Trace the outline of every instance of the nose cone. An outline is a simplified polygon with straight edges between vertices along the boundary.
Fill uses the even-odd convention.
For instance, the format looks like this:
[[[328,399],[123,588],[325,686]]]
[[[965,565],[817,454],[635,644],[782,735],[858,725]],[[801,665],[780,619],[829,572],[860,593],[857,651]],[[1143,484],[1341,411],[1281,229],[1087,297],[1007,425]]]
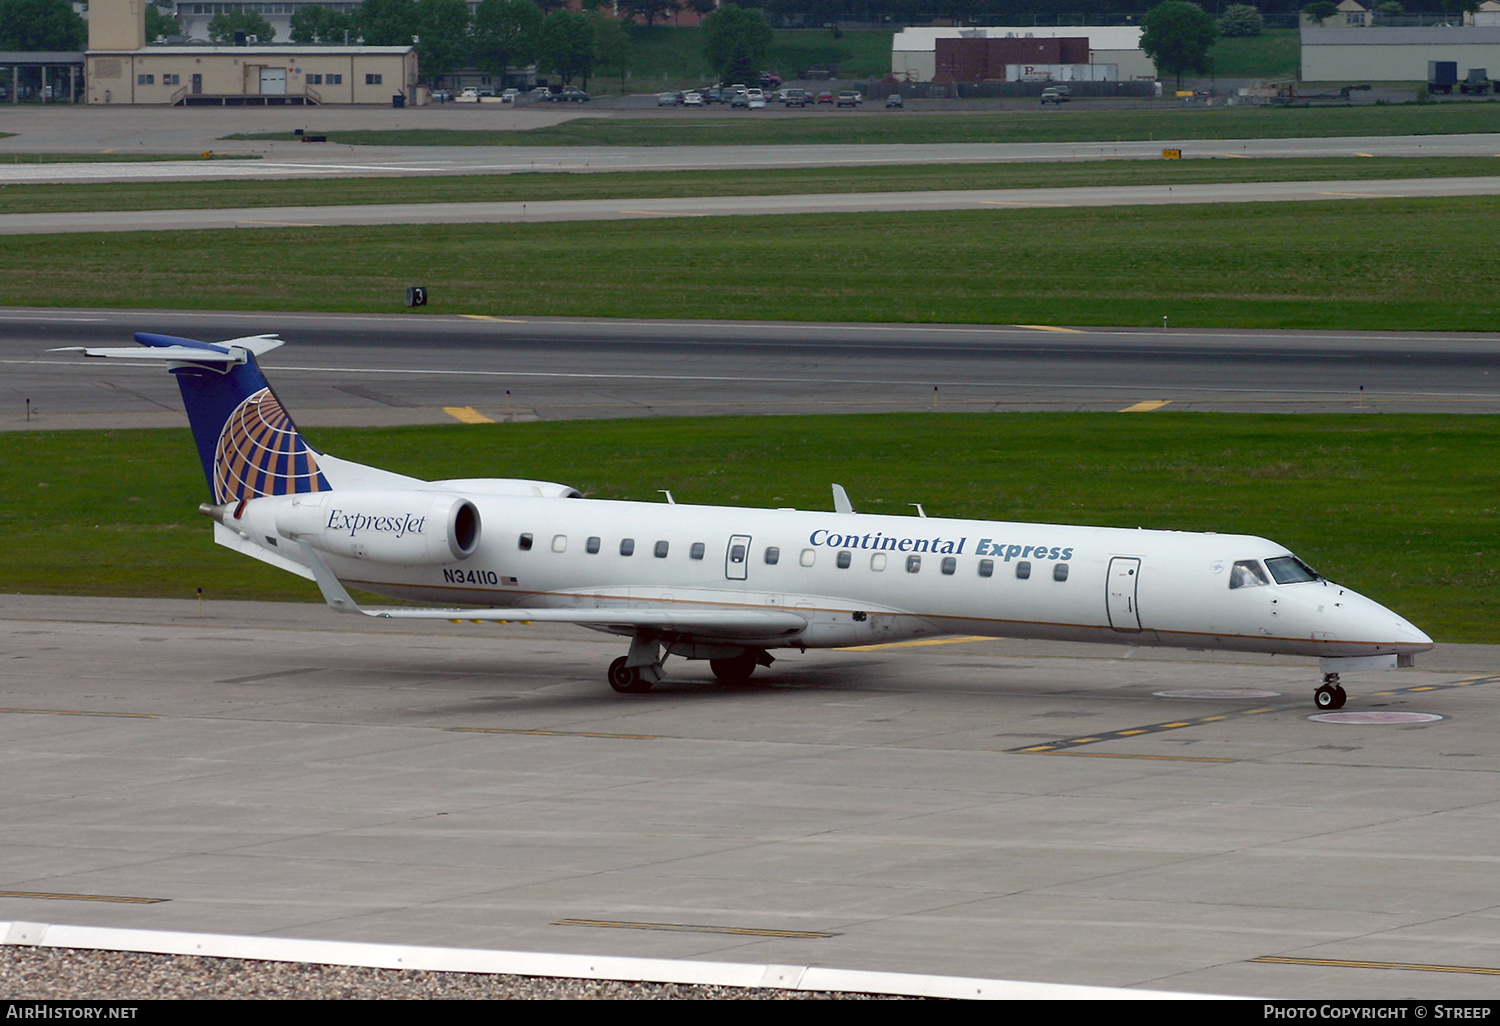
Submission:
[[[1394,616],[1395,624],[1394,634],[1398,648],[1402,651],[1410,652],[1425,651],[1434,647],[1434,643],[1431,638],[1408,621],[1398,616]]]

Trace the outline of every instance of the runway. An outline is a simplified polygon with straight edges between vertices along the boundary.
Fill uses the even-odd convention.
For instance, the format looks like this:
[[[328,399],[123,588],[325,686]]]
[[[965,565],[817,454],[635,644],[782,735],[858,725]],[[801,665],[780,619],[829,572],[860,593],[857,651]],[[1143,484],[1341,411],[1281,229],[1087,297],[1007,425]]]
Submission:
[[[512,109],[451,105],[445,108],[178,108],[0,107],[0,130],[16,133],[0,141],[0,184],[209,179],[490,174],[553,171],[574,172],[680,170],[724,171],[805,167],[1120,159],[1161,159],[1162,149],[1181,149],[1184,159],[1210,158],[1415,157],[1493,156],[1500,152],[1500,132],[1453,135],[1277,139],[1168,139],[1051,143],[848,144],[739,146],[367,146],[264,140],[227,140],[227,134],[288,133],[299,127],[310,133],[391,129],[522,130],[553,125],[579,117],[643,117],[686,122],[704,120],[694,111],[559,110],[551,104]],[[60,153],[180,154],[191,157],[203,152],[252,159],[33,164],[5,163],[7,154]],[[913,102],[911,111],[761,112],[740,115],[868,121],[896,117],[944,117]],[[966,111],[992,110],[981,101],[965,101]],[[1026,110],[1030,116],[1067,116],[1067,112]],[[706,119],[725,120],[717,111]]]
[[[261,228],[299,228],[417,224],[514,223],[868,212],[1015,209],[1045,207],[1087,207],[1425,198],[1500,194],[1500,177],[1347,181],[1242,183],[1232,184],[854,193],[515,202],[457,203],[180,210],[165,218],[160,210],[0,215],[0,235]]]
[[[125,346],[138,329],[215,340],[275,331],[289,342],[263,362],[279,394],[303,427],[455,423],[454,408],[497,422],[590,418],[935,411],[1364,412],[1500,413],[1500,336],[1492,334],[1361,333],[1107,329],[1025,325],[933,325],[593,320],[506,317],[503,312],[467,317],[20,309],[0,308],[0,430],[175,426],[186,424],[175,382],[157,369],[48,351],[61,346]]]
[[[0,597],[0,705],[7,831],[0,918],[289,937],[803,965],[1284,997],[1492,997],[1500,944],[1493,927],[1495,733],[1500,706],[1495,649],[1441,646],[1402,674],[1349,675],[1349,712],[1436,714],[1422,723],[1316,722],[1310,699],[1316,666],[1301,660],[1158,656],[1146,651],[990,641],[787,655],[747,687],[713,684],[699,664],[668,662],[671,680],[645,696],[615,695],[601,678],[620,641],[564,629],[378,623],[296,606],[119,600]],[[1064,740],[1065,755],[1035,751]]]

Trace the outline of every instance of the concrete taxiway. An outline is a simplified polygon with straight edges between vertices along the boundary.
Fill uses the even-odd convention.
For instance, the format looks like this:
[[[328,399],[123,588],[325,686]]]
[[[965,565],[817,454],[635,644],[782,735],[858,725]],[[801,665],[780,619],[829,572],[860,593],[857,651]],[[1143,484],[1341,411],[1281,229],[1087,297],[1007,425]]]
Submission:
[[[786,656],[746,687],[721,686],[698,665],[670,661],[671,679],[646,696],[615,695],[602,678],[621,641],[561,628],[382,623],[297,605],[0,597],[0,804],[8,833],[0,868],[0,919],[356,941],[806,965],[1282,997],[1491,997],[1500,954],[1495,908],[1500,649],[1442,646],[1409,672],[1347,676],[1350,702],[1338,720],[1314,719],[1311,662],[975,640]]]

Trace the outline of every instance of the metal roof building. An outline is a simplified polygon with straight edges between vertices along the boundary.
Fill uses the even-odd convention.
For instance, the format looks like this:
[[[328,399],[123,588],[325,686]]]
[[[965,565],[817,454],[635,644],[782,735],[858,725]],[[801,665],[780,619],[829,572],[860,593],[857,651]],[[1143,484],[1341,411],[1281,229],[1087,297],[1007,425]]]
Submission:
[[[1500,27],[1455,26],[1399,28],[1362,27],[1344,28],[1301,28],[1301,80],[1316,82],[1389,81],[1427,81],[1429,61],[1456,61],[1461,76],[1468,68],[1485,68],[1500,78]]]

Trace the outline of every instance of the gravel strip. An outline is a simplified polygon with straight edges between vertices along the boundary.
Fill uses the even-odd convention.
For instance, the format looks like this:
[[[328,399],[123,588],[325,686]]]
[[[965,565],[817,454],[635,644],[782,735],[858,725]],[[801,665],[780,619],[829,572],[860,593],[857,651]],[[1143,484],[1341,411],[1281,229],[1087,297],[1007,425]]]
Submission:
[[[0,996],[9,1000],[348,999],[876,999],[887,995],[738,988],[732,987],[380,969],[376,968],[94,950],[6,946],[0,949]]]

